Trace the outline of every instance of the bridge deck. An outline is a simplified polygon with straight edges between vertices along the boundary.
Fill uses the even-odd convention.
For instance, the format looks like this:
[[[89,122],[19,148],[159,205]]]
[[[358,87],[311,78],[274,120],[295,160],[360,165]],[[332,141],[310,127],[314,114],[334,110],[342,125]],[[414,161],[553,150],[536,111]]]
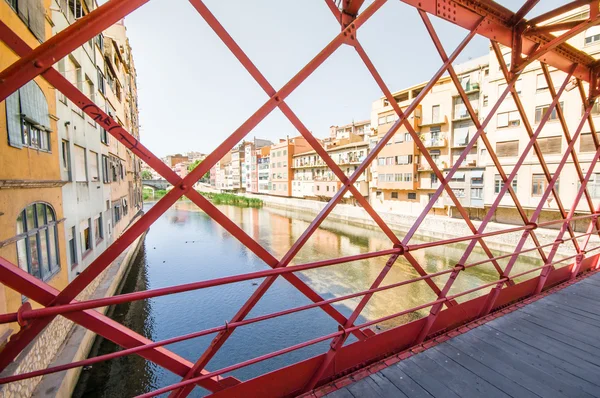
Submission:
[[[583,397],[600,397],[600,292],[600,273],[591,276],[515,311],[462,334],[327,395],[332,398],[373,397]]]

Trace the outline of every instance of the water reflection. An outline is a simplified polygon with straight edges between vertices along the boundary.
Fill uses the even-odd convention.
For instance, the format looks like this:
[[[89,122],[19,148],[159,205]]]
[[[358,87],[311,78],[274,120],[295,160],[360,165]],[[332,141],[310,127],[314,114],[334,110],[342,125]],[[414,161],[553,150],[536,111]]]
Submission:
[[[146,238],[145,245],[125,281],[124,292],[162,287],[267,269],[265,264],[190,202],[179,201],[153,225]],[[258,280],[239,283],[116,306],[112,317],[148,338],[160,340],[220,325],[233,316],[256,289]],[[336,331],[338,325],[319,308],[239,328],[210,363],[208,368],[214,370]],[[74,396],[102,397],[132,396],[179,381],[179,377],[136,356],[130,356],[94,366],[91,370],[84,372]],[[277,258],[281,258],[306,229],[314,216],[301,212],[290,212],[268,208],[243,208],[223,205],[218,208]],[[332,221],[325,221],[296,256],[292,265],[391,248],[390,240],[378,230]],[[301,272],[298,276],[324,298],[337,297],[368,289],[381,271],[388,258],[380,257]],[[363,311],[358,324],[435,300],[436,296],[424,280],[404,286],[376,293]],[[248,316],[253,317],[311,303],[282,277],[278,279]],[[430,274],[453,267],[465,251],[466,243],[412,252],[418,263]],[[232,373],[236,378],[247,379],[323,352],[329,345],[324,342]],[[498,279],[498,274],[490,263],[463,271],[455,283],[451,295]],[[212,335],[168,346],[174,352],[191,361],[195,361],[210,343]],[[400,257],[384,280],[383,286],[420,276],[407,260]],[[427,308],[377,325],[380,331],[426,315]],[[92,356],[117,350],[116,345],[98,338]],[[359,298],[337,303],[335,307],[347,317],[359,302]],[[522,256],[513,274],[540,265],[539,261]],[[487,258],[481,249],[476,249],[468,260],[472,262]],[[487,293],[486,289],[460,298],[459,302]],[[444,275],[432,279],[441,289],[448,276]],[[412,243],[423,242],[428,239],[415,237]],[[204,392],[197,388],[193,393],[199,397]]]

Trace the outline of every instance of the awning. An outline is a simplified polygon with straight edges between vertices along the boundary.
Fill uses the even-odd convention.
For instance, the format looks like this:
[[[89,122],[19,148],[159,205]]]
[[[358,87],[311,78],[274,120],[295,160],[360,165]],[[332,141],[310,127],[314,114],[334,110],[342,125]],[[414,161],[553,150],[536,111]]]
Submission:
[[[464,179],[465,175],[465,173],[463,172],[456,172],[452,177],[452,179]]]
[[[483,178],[484,171],[482,170],[475,170],[471,171],[471,178]]]

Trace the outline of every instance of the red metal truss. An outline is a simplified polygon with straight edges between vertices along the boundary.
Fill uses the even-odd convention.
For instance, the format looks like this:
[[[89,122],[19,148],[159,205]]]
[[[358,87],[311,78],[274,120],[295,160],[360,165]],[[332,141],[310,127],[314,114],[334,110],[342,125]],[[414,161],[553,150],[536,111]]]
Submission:
[[[51,66],[59,60],[149,0],[110,0],[33,50],[0,20],[0,39],[21,58],[0,73],[0,101],[39,74],[172,185],[173,189],[129,228],[61,292],[53,288],[0,257],[0,282],[44,306],[36,310],[26,303],[15,313],[0,314],[0,323],[18,322],[21,327],[0,353],[0,372],[57,316],[63,316],[123,347],[122,351],[0,379],[0,383],[13,382],[133,354],[139,355],[184,378],[180,382],[143,395],[148,397],[170,392],[172,397],[185,397],[198,385],[221,397],[252,395],[287,396],[307,391],[346,371],[419,343],[444,330],[482,316],[508,303],[536,294],[547,288],[600,265],[600,255],[587,256],[600,247],[587,248],[592,235],[599,235],[600,204],[594,202],[586,187],[600,158],[600,145],[590,111],[600,90],[597,62],[591,56],[568,45],[565,41],[599,22],[598,1],[574,1],[531,20],[524,19],[539,0],[526,0],[516,14],[489,0],[400,0],[417,10],[442,61],[439,69],[407,108],[401,109],[359,40],[357,31],[388,1],[375,0],[360,13],[364,0],[341,0],[339,9],[333,0],[324,0],[340,26],[340,32],[310,61],[279,90],[275,89],[201,0],[189,0],[195,9],[270,98],[183,180]],[[191,187],[215,164],[277,107],[291,122],[343,185],[281,259],[276,258]],[[74,299],[183,195],[187,197],[272,269],[99,299],[78,301]],[[399,117],[352,174],[347,177],[285,100],[344,43],[353,48]],[[229,284],[263,277],[263,281],[231,320],[223,325],[153,343],[95,310],[100,307]],[[405,236],[397,236],[354,184],[400,128],[405,127],[441,184]],[[319,307],[339,324],[338,331],[214,371],[207,370],[210,361],[237,328]],[[408,119],[444,74],[448,72],[477,130],[449,171],[444,176]],[[390,240],[390,248],[381,251],[288,266],[348,191]],[[480,122],[452,64],[476,35],[489,38],[508,85],[484,119]],[[475,226],[448,183],[477,141],[481,139],[504,184],[479,226]],[[297,276],[298,272],[374,257],[387,257],[387,261],[368,290],[326,300]],[[510,173],[506,172],[484,130],[510,93],[514,100],[530,140]],[[436,300],[360,324],[355,324],[372,297],[376,293],[424,281],[437,296]],[[468,236],[415,244],[410,243],[437,200],[445,191],[471,232]],[[553,100],[535,131],[529,121],[515,85],[521,71],[534,61],[540,61]],[[529,218],[511,185],[532,147],[549,184],[533,214]],[[245,382],[223,374],[324,341],[331,341],[329,350],[321,355]],[[312,303],[248,319],[248,315],[280,275],[309,299]],[[459,242],[469,244],[455,267],[428,274],[411,252]],[[555,173],[551,174],[537,140],[555,108],[567,146]],[[498,271],[498,280],[455,294],[448,294],[461,271],[489,263]],[[572,78],[576,80],[585,111],[572,135],[558,101]],[[448,56],[429,18],[429,13],[468,30],[465,39]],[[486,233],[486,229],[506,192],[512,199],[524,225]],[[193,364],[167,349],[166,345],[206,335],[215,335],[208,349]],[[575,166],[580,186],[571,207],[564,206],[554,186],[569,158]],[[591,130],[596,150],[589,169],[584,173],[574,147],[586,123]],[[522,235],[513,253],[495,257],[484,238],[522,231]],[[382,286],[386,276],[401,256],[417,271],[419,277]],[[369,326],[428,308],[429,316],[377,334]],[[511,276],[511,272],[520,254],[537,251],[544,265]],[[552,23],[552,19],[579,6],[589,7],[589,16],[579,21]],[[552,194],[562,219],[538,223],[546,200]],[[553,243],[542,245],[534,230],[551,226],[560,227]],[[353,298],[360,300],[348,318],[334,308],[333,304]],[[569,73],[556,92],[547,65]],[[577,254],[555,261],[558,248],[571,241]],[[589,219],[589,226],[584,234],[576,235],[570,222]],[[509,71],[498,45],[512,47],[512,63]],[[488,258],[475,262],[467,261],[478,243]],[[458,305],[457,298],[488,289],[489,293]],[[585,197],[590,214],[575,216],[577,205]],[[434,279],[445,275],[449,278],[440,290]],[[515,278],[534,273],[539,275],[517,284]],[[351,333],[360,341],[344,345]],[[535,247],[523,249],[530,236]],[[499,264],[500,259],[509,259],[505,268]],[[589,93],[585,92],[584,82],[590,83]],[[574,263],[558,268],[568,260]]]

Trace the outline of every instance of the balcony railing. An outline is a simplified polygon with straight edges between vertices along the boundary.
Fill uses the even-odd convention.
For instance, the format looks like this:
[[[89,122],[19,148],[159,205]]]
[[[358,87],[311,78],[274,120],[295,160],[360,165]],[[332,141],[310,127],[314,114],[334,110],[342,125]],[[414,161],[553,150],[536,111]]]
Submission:
[[[425,146],[428,148],[444,147],[447,146],[447,142],[446,138],[442,137],[438,138],[425,140],[423,141]]]

